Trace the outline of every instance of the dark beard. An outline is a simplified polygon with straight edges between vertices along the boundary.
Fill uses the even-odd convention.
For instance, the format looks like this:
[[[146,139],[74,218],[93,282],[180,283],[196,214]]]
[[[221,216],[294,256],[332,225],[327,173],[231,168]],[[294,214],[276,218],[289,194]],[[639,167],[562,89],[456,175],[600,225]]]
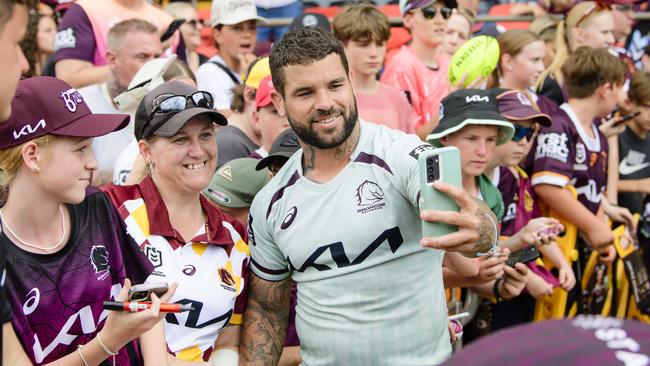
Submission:
[[[321,138],[313,131],[314,122],[311,119],[306,126],[296,120],[290,115],[287,112],[287,117],[291,126],[296,133],[297,136],[305,143],[313,147],[320,149],[329,149],[337,147],[344,143],[348,139],[355,127],[358,119],[358,113],[355,102],[351,109],[350,115],[347,119],[342,112],[341,114],[344,118],[344,127],[342,132],[340,135],[331,137],[334,139],[328,141]],[[319,111],[317,117],[327,117],[341,112],[339,109],[333,108],[327,111]]]

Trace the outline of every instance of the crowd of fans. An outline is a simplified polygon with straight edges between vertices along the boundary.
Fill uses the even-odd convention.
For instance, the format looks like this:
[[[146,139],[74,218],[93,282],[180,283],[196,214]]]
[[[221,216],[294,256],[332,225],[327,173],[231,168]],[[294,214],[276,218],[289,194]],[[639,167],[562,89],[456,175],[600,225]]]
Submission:
[[[157,4],[144,0],[0,0],[0,161],[0,308],[3,324],[1,365],[431,365],[463,359],[463,347],[506,327],[585,314],[650,321],[650,80],[650,25],[633,18],[649,4],[633,0],[591,1],[556,0],[507,4],[510,15],[534,14],[534,20],[514,30],[506,23],[477,22],[477,16],[503,4],[471,0],[399,0],[400,29],[392,26],[382,6],[369,2],[342,4],[330,19],[294,0],[212,0],[209,20],[189,0]],[[453,54],[476,35],[495,37],[500,49],[498,62],[491,75],[453,85],[448,76]],[[460,187],[439,181],[430,186],[421,185],[419,157],[444,147],[458,148]],[[424,209],[422,189],[434,189],[456,201],[457,211]],[[145,284],[146,310],[127,311],[135,286]],[[430,223],[453,225],[452,233],[428,238],[422,231]],[[650,365],[650,350],[636,341],[634,365]],[[211,29],[213,54],[203,54],[205,28]],[[290,26],[269,25],[271,18],[294,19]],[[109,310],[104,301],[124,302],[124,311]],[[169,303],[185,305],[187,311],[169,310]],[[542,256],[520,259],[537,250]],[[405,30],[406,40],[393,42]]]

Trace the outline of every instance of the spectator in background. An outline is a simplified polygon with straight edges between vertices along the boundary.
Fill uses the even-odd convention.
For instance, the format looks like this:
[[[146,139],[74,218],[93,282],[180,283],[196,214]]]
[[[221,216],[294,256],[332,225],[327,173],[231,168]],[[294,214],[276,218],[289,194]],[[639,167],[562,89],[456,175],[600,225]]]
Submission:
[[[383,64],[384,57],[386,53],[386,44],[390,36],[390,24],[388,18],[371,4],[356,4],[345,9],[335,17],[332,24],[335,36],[343,43],[346,56],[349,61],[351,80],[357,102],[360,117],[366,121],[380,124],[409,133],[415,133],[415,118],[403,91],[393,86],[377,81],[377,75]]]
[[[630,84],[630,89],[624,102],[620,107],[625,116],[639,111],[640,114],[627,123],[625,131],[618,136],[619,148],[619,154],[618,171],[620,179],[618,183],[618,204],[629,209],[633,213],[643,214],[645,203],[650,192],[650,142],[647,137],[650,130],[650,83],[650,74],[646,71],[638,71],[632,77]]]
[[[634,4],[638,1],[634,0],[613,0],[611,12],[614,23],[614,27],[613,31],[614,33],[615,45],[618,47],[625,47],[627,39],[631,32],[635,22],[634,10]]]
[[[59,30],[55,38],[55,68],[57,77],[69,83],[72,87],[77,88],[105,82],[111,73],[107,58],[107,43],[109,30],[114,25],[125,20],[136,18],[148,21],[154,25],[159,36],[165,31],[173,20],[173,17],[144,0],[80,0],[71,5],[67,10],[59,26]],[[174,52],[179,41],[180,37],[174,37],[171,49],[165,52],[170,54]]]
[[[543,16],[536,17],[531,24],[529,30],[537,35],[544,42],[546,50],[544,60],[544,67],[545,69],[549,67],[555,55],[555,43],[557,26],[559,21],[553,15],[541,15]]]
[[[196,73],[200,65],[208,61],[208,57],[195,51],[201,44],[201,31],[204,27],[201,19],[199,19],[196,9],[192,4],[184,2],[174,2],[169,4],[165,7],[165,11],[170,14],[176,19],[183,19],[184,21],[180,28],[181,33],[185,49],[176,51],[180,59],[185,61],[192,71]],[[182,51],[185,54],[181,55]]]
[[[154,25],[144,20],[133,18],[119,23],[112,27],[108,34],[106,59],[110,72],[106,82],[85,87],[78,90],[90,108],[95,113],[119,113],[113,99],[126,90],[129,84],[140,68],[148,61],[160,56],[162,49],[157,29]],[[101,185],[112,181],[113,168],[118,157],[133,139],[134,130],[132,121],[126,128],[94,139],[93,146],[99,165],[95,176],[94,185]]]
[[[287,117],[279,114],[275,106],[272,102],[271,94],[276,91],[273,85],[271,75],[269,75],[261,81],[257,90],[255,97],[255,109],[252,114],[254,127],[260,131],[261,139],[261,146],[250,155],[252,158],[261,159],[267,156],[273,143],[281,133],[290,127]]]
[[[29,77],[36,76],[40,76],[49,58],[54,53],[54,37],[56,33],[56,24],[52,16],[42,14],[38,12],[32,12],[29,18],[27,32],[21,44],[21,47],[29,64],[29,70],[23,75]]]
[[[245,79],[243,85],[236,86],[233,90],[233,96],[231,106],[233,113],[228,118],[228,126],[224,126],[218,129],[217,134],[217,143],[219,147],[219,158],[217,164],[217,168],[229,161],[238,158],[251,156],[249,155],[259,148],[262,142],[260,130],[253,121],[253,113],[255,109],[255,103],[256,93],[262,80],[266,77],[270,75],[269,58],[265,57],[253,61],[250,65]]]
[[[476,21],[476,17],[473,11],[460,7],[452,14],[447,23],[447,28],[443,50],[445,52],[451,56],[472,36],[472,28]]]
[[[248,217],[250,206],[255,196],[268,181],[270,177],[267,169],[257,170],[255,168],[259,160],[247,157],[235,159],[223,165],[216,171],[209,184],[203,191],[203,195],[210,199],[213,204],[222,212],[233,217],[246,229],[248,225]]]
[[[256,44],[257,26],[259,22],[266,23],[266,19],[259,17],[253,0],[221,0],[212,2],[211,19],[215,44],[219,52],[198,68],[196,75],[198,88],[209,92],[213,95],[215,108],[221,112],[227,117],[232,114],[231,105],[233,98],[233,88],[241,84],[242,80],[242,75],[248,69],[249,65],[255,58],[253,52]]]
[[[406,92],[416,116],[415,129],[418,136],[423,139],[438,123],[438,113],[440,101],[449,93],[448,71],[450,60],[450,56],[440,50],[443,45],[447,28],[447,21],[457,6],[456,0],[400,0],[400,8],[405,28],[412,34],[412,40],[410,44],[402,46],[399,50],[387,64],[381,78],[383,82],[396,87]]]
[[[302,1],[294,0],[255,0],[255,2],[259,15],[268,19],[279,18],[294,18],[302,14],[303,8]],[[258,30],[258,42],[273,42],[277,41],[289,30],[289,26],[279,26],[277,27],[260,27]]]
[[[556,54],[551,64],[544,72],[538,81],[538,93],[551,99],[559,106],[568,100],[564,87],[565,81],[561,71],[562,67],[571,53],[582,46],[597,48],[610,48],[614,43],[614,24],[609,5],[600,2],[586,1],[577,4],[568,12],[563,20],[559,22],[556,34]]]

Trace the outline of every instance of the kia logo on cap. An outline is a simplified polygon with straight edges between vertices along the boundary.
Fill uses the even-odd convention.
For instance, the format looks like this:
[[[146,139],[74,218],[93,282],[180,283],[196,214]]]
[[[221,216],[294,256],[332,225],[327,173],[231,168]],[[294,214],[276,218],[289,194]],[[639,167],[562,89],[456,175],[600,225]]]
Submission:
[[[41,119],[40,121],[36,123],[33,128],[29,123],[24,126],[19,130],[14,130],[13,132],[13,136],[15,140],[17,140],[23,136],[26,136],[34,133],[38,130],[42,128],[44,129],[46,127],[46,123],[44,119]]]

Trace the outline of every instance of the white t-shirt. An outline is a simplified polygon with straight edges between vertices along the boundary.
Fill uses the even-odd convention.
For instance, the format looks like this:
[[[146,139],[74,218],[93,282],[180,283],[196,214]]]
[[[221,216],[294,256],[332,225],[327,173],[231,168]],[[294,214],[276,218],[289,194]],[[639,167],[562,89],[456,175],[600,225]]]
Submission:
[[[225,61],[217,55],[215,55],[199,67],[196,73],[197,88],[203,91],[207,91],[211,93],[214,99],[214,109],[221,110],[230,109],[233,95],[232,89],[237,85],[226,72],[212,62],[218,62],[227,67]],[[241,84],[241,75],[231,69],[232,73]]]
[[[291,276],[298,286],[298,299],[296,323],[304,365],[430,365],[442,363],[451,355],[451,349],[447,326],[447,313],[442,274],[443,251],[423,248],[419,243],[422,237],[422,229],[418,206],[419,192],[418,153],[432,148],[414,136],[379,125],[361,122],[360,139],[348,165],[333,179],[321,185],[302,176],[302,150],[293,155],[276,176],[258,193],[251,206],[249,226],[252,272],[267,281],[279,281]]]
[[[127,126],[121,130],[110,133],[106,135],[94,138],[92,146],[96,158],[99,164],[97,174],[109,173],[109,177],[113,177],[113,169],[118,157],[131,142],[135,141],[134,132],[134,123],[132,119]],[[78,90],[93,113],[116,114],[120,113],[113,103],[108,91],[106,83],[87,86]]]

